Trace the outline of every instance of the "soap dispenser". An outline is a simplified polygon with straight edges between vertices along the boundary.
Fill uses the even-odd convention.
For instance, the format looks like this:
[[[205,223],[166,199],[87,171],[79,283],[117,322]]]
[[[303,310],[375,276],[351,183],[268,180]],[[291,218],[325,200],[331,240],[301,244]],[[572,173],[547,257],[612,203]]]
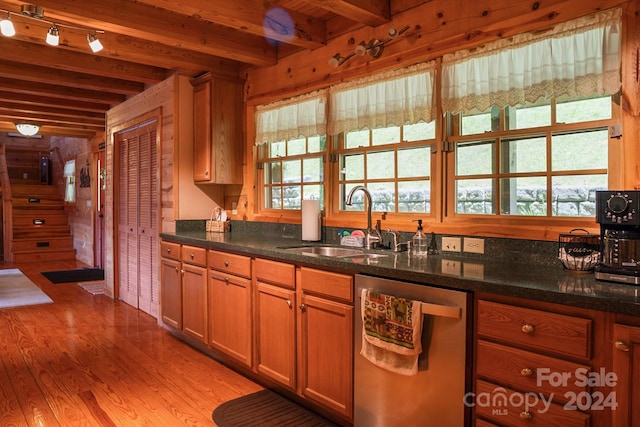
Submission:
[[[426,256],[428,253],[428,247],[427,236],[423,232],[422,219],[413,220],[418,222],[417,230],[412,239],[412,254],[419,256]]]

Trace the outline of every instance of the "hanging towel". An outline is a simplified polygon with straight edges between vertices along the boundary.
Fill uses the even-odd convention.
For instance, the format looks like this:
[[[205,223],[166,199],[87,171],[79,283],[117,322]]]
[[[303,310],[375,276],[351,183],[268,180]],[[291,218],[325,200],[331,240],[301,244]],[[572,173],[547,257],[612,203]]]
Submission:
[[[421,302],[383,294],[369,289],[363,289],[361,297],[361,311],[363,327],[361,355],[377,366],[402,375],[416,375],[418,371],[418,358],[422,350],[421,342],[422,324]]]

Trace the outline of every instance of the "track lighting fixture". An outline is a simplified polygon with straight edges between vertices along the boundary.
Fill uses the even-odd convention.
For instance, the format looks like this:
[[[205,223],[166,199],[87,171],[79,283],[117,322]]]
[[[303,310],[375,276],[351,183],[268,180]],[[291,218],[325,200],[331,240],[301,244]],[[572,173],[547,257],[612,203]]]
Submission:
[[[52,46],[58,46],[59,42],[59,32],[58,28],[55,23],[48,31],[46,38],[46,43]]]
[[[44,9],[39,6],[28,4],[21,5],[21,13],[0,9],[0,13],[6,13],[8,17],[0,20],[0,32],[3,36],[10,37],[14,36],[16,33],[11,17],[13,15],[43,22],[51,24],[45,39],[46,43],[53,46],[58,46],[60,39],[60,28],[65,28],[79,30],[87,32],[87,41],[93,53],[98,52],[104,48],[97,36],[98,33],[104,34],[103,30],[92,29],[48,20],[44,18]]]
[[[7,12],[7,17],[4,19],[0,20],[0,31],[3,36],[10,37],[14,36],[16,32],[15,33],[15,28],[10,18],[10,14],[8,13]]]
[[[382,55],[385,45],[398,37],[404,33],[411,27],[406,26],[399,30],[392,26],[387,33],[387,38],[383,40],[376,39],[372,39],[368,42],[362,41],[355,47],[354,51],[343,57],[339,52],[329,59],[329,64],[334,67],[337,67],[345,63],[349,59],[354,56],[363,56],[368,55],[372,58],[376,59]]]
[[[33,136],[38,133],[40,127],[38,124],[30,123],[16,123],[15,126],[19,133],[25,136]]]

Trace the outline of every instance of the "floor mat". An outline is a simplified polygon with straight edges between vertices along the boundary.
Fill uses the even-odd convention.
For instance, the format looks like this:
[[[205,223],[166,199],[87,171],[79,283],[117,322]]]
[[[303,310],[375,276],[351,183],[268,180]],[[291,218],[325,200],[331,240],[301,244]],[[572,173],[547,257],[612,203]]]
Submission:
[[[104,290],[105,286],[104,280],[100,280],[96,281],[91,281],[78,283],[78,285],[86,291],[92,294],[92,295],[96,295],[105,294]]]
[[[67,270],[44,272],[40,273],[54,284],[65,283],[89,281],[104,280],[104,270],[97,268],[85,268],[83,269]]]
[[[5,270],[0,270],[0,308],[4,308],[49,303],[54,301],[47,295],[18,269],[7,269]]]
[[[258,427],[303,426],[332,427],[337,425],[323,417],[270,390],[263,390],[223,403],[214,410],[212,416],[214,422],[220,427]]]

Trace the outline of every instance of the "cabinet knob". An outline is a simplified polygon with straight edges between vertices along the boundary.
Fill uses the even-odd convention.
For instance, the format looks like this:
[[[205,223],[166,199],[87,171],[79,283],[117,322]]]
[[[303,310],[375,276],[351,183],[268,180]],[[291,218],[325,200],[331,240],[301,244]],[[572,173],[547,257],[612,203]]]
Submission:
[[[627,352],[629,351],[629,347],[628,343],[619,340],[614,343],[615,348],[621,351]]]
[[[533,334],[534,330],[535,329],[533,325],[529,324],[524,324],[521,328],[521,329],[523,333],[528,335]]]
[[[304,304],[300,304],[299,308],[302,310],[305,310],[306,309],[306,305]]]
[[[182,276],[183,275],[184,277],[185,272],[183,268],[181,271]]]
[[[228,277],[224,277],[224,279],[223,279],[226,284],[229,284],[229,279]]]
[[[175,268],[176,272],[179,272],[179,268],[176,266]]]
[[[190,258],[193,259],[194,259],[194,254],[192,253],[190,253]]]
[[[205,172],[206,177],[207,176],[209,175],[209,171],[207,169]]]
[[[533,416],[531,412],[527,411],[523,411],[519,413],[520,417],[520,418],[525,419],[531,419]]]
[[[227,267],[229,266],[229,261],[225,260],[224,262],[224,266]]]
[[[171,252],[171,248],[167,248],[167,253],[170,254]]]
[[[523,376],[527,377],[532,375],[533,374],[533,370],[529,368],[522,368],[520,372],[522,376]]]
[[[286,302],[289,308],[293,307],[292,306],[292,304],[291,300],[287,299]]]

